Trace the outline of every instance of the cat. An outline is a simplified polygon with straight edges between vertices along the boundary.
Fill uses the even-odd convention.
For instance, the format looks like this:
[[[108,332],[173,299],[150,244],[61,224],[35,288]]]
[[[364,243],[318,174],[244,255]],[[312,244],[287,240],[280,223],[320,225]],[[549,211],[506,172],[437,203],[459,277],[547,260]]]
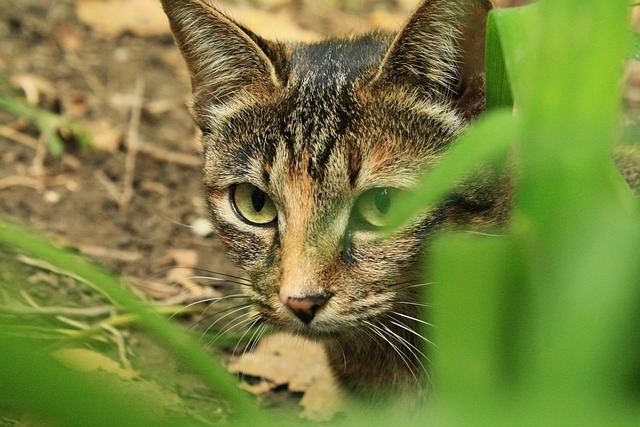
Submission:
[[[387,236],[385,229],[399,196],[416,184],[426,169],[440,158],[450,144],[484,108],[484,50],[486,17],[493,4],[488,0],[426,0],[420,3],[398,34],[379,32],[309,43],[267,41],[223,14],[205,0],[161,0],[177,44],[190,71],[193,96],[190,112],[201,130],[204,154],[203,179],[208,205],[217,230],[233,261],[246,271],[252,283],[249,293],[257,321],[323,342],[333,374],[345,391],[375,402],[390,395],[421,396],[428,385],[427,338],[423,330],[424,305],[420,296],[426,285],[421,267],[430,236],[443,227],[498,226],[506,220],[511,192],[503,179],[482,173],[455,188],[443,203]]]

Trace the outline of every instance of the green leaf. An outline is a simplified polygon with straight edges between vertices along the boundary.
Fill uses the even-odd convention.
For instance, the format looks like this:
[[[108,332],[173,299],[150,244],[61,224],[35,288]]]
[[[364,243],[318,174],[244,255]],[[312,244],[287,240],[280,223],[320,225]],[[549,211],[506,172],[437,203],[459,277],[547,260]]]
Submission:
[[[122,281],[100,267],[88,261],[83,257],[54,245],[38,234],[8,222],[0,218],[0,244],[12,247],[32,257],[40,259],[62,270],[71,272],[83,281],[98,287],[116,303],[127,308],[131,312],[138,316],[141,324],[145,327],[202,377],[220,396],[231,404],[236,418],[248,422],[258,419],[257,408],[246,394],[238,388],[232,376],[216,361],[211,358],[196,342],[193,338],[177,325],[166,320],[133,295]],[[2,355],[7,361],[22,357],[21,343],[16,343],[17,352],[12,352],[11,348],[4,346]],[[0,370],[0,383],[11,380],[12,370]],[[43,351],[34,344],[31,351]],[[99,400],[91,402],[99,409]],[[41,391],[47,393],[48,388]],[[42,398],[47,399],[43,393]]]
[[[636,60],[636,61],[640,61],[640,33],[636,32],[633,32],[631,36],[632,38],[632,46],[631,51],[630,58]]]
[[[531,19],[537,5],[514,8],[503,8],[493,9],[488,16],[487,25],[486,58],[486,104],[488,110],[503,107],[512,107],[515,98],[516,103],[523,92],[523,77],[527,71],[526,56],[525,51],[531,43],[532,25]]]
[[[510,242],[506,236],[486,236],[466,234],[446,235],[436,241],[430,251],[430,271],[434,282],[429,290],[435,304],[433,310],[433,339],[437,346],[434,350],[434,365],[438,367],[436,380],[441,394],[444,398],[466,399],[472,400],[478,396],[499,392],[506,382],[509,367],[507,343],[505,338],[509,320],[513,317],[507,310],[511,308],[508,303],[516,289],[513,285]]]

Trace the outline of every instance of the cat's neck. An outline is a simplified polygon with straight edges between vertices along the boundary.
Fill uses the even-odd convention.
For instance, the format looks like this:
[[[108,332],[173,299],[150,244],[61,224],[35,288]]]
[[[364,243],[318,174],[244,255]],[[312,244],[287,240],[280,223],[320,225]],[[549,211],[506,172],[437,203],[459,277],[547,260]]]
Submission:
[[[412,397],[411,401],[416,401],[426,394],[423,389],[429,386],[428,376],[427,340],[418,335],[424,335],[418,320],[408,320],[409,317],[418,319],[421,314],[413,308],[403,312],[397,311],[397,316],[403,317],[403,322],[382,322],[375,320],[363,324],[359,334],[344,336],[325,342],[325,348],[332,371],[342,386],[364,401],[383,400],[390,396],[400,399]]]

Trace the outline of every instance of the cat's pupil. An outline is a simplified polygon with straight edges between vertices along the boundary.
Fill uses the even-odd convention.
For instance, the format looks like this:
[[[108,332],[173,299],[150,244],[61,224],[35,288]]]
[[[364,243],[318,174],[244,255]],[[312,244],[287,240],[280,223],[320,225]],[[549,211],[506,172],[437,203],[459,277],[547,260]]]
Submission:
[[[376,208],[381,214],[385,215],[389,212],[391,201],[388,189],[384,188],[377,191],[374,197],[374,203]]]
[[[253,207],[257,213],[258,212],[259,212],[264,208],[266,200],[266,196],[264,192],[261,190],[257,188],[253,190],[251,197]]]

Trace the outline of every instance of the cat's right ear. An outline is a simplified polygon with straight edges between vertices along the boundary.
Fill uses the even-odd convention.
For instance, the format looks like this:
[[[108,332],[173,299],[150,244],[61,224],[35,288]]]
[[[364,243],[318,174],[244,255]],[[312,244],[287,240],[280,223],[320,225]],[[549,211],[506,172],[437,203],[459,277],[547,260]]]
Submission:
[[[267,41],[239,25],[203,0],[162,0],[162,4],[169,21],[173,35],[190,72],[195,112],[206,106],[220,106],[237,101],[244,102],[243,98],[256,99],[268,96],[281,86],[286,78],[286,64],[283,46]]]

